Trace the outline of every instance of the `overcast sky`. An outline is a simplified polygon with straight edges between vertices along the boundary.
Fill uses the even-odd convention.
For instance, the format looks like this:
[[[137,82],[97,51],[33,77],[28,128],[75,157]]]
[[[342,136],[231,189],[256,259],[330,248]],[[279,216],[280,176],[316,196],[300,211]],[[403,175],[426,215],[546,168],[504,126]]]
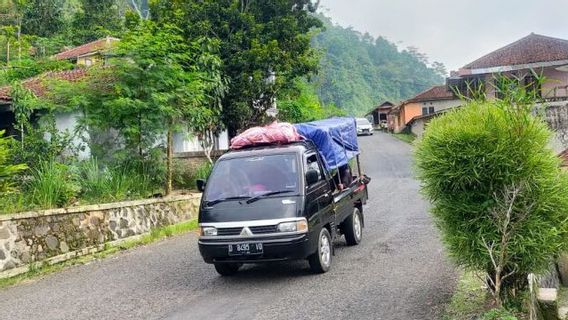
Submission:
[[[343,26],[351,26],[358,31],[367,32],[376,37],[382,36],[398,44],[399,48],[414,46],[429,56],[430,61],[439,61],[445,64],[448,71],[457,69],[487,53],[525,36],[532,32],[559,38],[568,39],[568,0],[391,0],[321,0],[322,10],[336,22]]]

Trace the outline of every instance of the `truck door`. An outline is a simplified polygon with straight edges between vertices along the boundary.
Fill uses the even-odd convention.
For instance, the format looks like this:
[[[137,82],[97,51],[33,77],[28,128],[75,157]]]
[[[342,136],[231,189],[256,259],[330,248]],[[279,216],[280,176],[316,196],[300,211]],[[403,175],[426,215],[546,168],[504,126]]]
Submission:
[[[344,221],[348,216],[352,214],[353,210],[353,204],[352,200],[353,196],[353,192],[350,190],[345,190],[335,195],[334,199],[336,210],[337,218],[337,222],[340,223]]]
[[[340,223],[344,221],[348,217],[352,214],[353,210],[354,186],[346,186],[346,189],[340,191],[334,195],[334,202],[335,210],[337,218],[337,222]],[[351,172],[351,170],[348,171]]]
[[[314,170],[318,172],[319,176],[318,182],[306,187],[306,212],[309,220],[318,225],[325,223],[333,217],[333,199],[329,185],[325,177],[323,169],[316,153],[314,152],[310,152],[305,155],[304,163],[306,172],[309,170]]]

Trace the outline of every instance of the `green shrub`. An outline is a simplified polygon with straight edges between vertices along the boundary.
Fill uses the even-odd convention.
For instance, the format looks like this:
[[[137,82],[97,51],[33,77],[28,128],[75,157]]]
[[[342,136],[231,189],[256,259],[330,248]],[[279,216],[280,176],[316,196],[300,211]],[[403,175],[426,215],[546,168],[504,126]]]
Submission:
[[[195,176],[196,180],[199,179],[204,179],[204,180],[208,179],[209,175],[210,175],[213,168],[213,165],[209,163],[204,163],[196,168],[195,172]]]
[[[3,137],[5,131],[0,131],[0,197],[7,193],[14,191],[13,179],[16,174],[27,168],[26,166],[22,164],[12,165],[8,163],[11,156],[11,152],[10,148],[11,142],[11,138]]]
[[[431,210],[449,253],[456,262],[467,269],[484,271],[487,275],[487,281],[498,305],[526,285],[527,273],[544,271],[556,255],[566,247],[568,227],[568,178],[559,168],[559,160],[547,146],[551,133],[542,119],[531,115],[532,105],[518,104],[510,99],[506,101],[472,102],[431,121],[422,139],[417,145],[415,157],[417,169],[423,192],[433,205]]]
[[[26,211],[30,205],[27,200],[25,195],[20,192],[15,192],[9,193],[0,196],[0,214],[12,213]]]
[[[105,200],[111,194],[109,180],[109,173],[100,166],[97,160],[93,158],[89,160],[84,161],[79,164],[79,172],[81,188],[81,197],[88,201],[97,200]]]
[[[97,202],[120,201],[124,200],[148,197],[157,189],[153,184],[152,178],[145,173],[138,172],[136,168],[130,167],[126,165],[118,166],[109,169],[99,164],[95,158],[81,163],[79,167],[80,182],[82,191],[81,197],[89,203]]]
[[[26,185],[26,191],[30,196],[29,202],[34,205],[43,209],[55,208],[67,206],[74,202],[80,190],[80,188],[76,181],[76,176],[68,166],[54,161],[46,161],[39,164],[37,168],[33,170],[31,180]]]
[[[174,165],[173,181],[175,187],[181,189],[192,190],[196,189],[196,179],[204,179],[206,180],[209,176],[213,167],[210,163],[207,162],[195,167],[190,166],[182,162],[176,162]]]
[[[129,167],[115,167],[110,170],[110,191],[115,201],[116,200],[129,200],[149,197],[160,187],[156,185],[153,177],[148,174]]]

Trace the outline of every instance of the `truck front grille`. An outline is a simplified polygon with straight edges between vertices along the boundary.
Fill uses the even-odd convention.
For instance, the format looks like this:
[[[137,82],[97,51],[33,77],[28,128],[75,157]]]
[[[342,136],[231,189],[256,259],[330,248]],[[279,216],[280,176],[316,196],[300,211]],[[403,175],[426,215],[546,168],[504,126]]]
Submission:
[[[249,227],[250,231],[254,234],[260,235],[261,234],[266,234],[277,233],[277,226],[275,225],[267,225],[265,226],[255,226]],[[231,228],[218,228],[218,232],[217,235],[220,236],[238,236],[242,233],[243,227],[233,227]]]
[[[270,226],[256,226],[248,228],[252,231],[253,234],[265,234],[276,233],[277,231],[277,229],[276,225],[272,225]]]
[[[220,236],[239,236],[243,228],[241,227],[235,227],[233,228],[218,228],[217,231],[218,232],[217,235]]]

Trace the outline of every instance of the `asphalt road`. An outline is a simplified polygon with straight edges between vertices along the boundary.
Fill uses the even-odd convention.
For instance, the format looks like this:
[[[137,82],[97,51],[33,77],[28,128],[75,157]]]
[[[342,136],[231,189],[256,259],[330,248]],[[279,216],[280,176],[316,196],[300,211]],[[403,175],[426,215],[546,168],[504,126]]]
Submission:
[[[195,234],[184,235],[128,251],[106,259],[70,268],[35,281],[20,284],[0,291],[0,319],[228,319],[232,320],[251,319],[438,319],[455,286],[455,272],[445,257],[437,234],[427,213],[427,205],[418,194],[419,184],[411,175],[411,146],[385,134],[375,134],[375,136],[359,138],[363,151],[362,160],[366,173],[373,178],[370,188],[370,200],[364,209],[366,220],[363,243],[355,247],[347,247],[342,239],[338,242],[331,272],[321,275],[311,275],[306,262],[301,262],[263,266],[246,266],[236,277],[224,278],[218,276],[213,267],[202,262],[196,246],[197,238]]]

